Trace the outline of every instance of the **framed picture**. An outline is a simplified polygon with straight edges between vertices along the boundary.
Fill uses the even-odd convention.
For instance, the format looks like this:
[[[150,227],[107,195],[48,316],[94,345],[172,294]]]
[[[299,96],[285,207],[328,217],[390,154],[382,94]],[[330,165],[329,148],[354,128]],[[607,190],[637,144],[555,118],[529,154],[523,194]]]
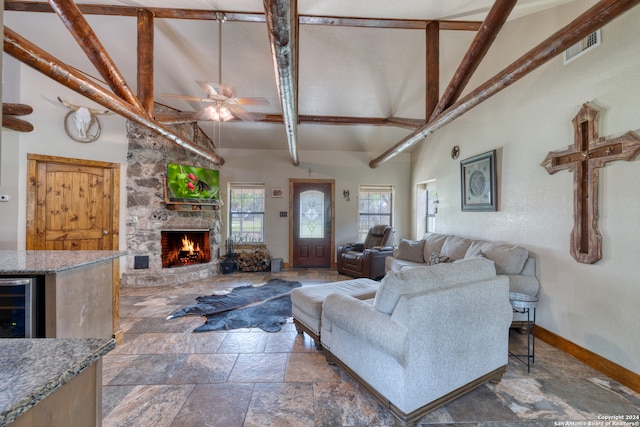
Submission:
[[[495,164],[496,156],[496,151],[494,150],[489,152],[481,154],[465,160],[461,161],[461,205],[462,211],[497,211],[496,170]]]
[[[272,188],[271,191],[271,197],[274,198],[280,198],[284,197],[283,189],[281,188]]]

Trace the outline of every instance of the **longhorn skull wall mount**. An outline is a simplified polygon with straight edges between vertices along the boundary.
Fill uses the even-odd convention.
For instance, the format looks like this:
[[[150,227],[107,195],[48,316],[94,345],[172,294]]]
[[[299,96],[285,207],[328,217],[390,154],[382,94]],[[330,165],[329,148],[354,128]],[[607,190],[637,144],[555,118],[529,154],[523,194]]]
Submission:
[[[64,118],[64,129],[68,136],[75,141],[85,143],[93,142],[99,138],[101,131],[101,126],[97,116],[109,114],[110,110],[99,110],[72,104],[58,97],[58,99],[69,111]]]

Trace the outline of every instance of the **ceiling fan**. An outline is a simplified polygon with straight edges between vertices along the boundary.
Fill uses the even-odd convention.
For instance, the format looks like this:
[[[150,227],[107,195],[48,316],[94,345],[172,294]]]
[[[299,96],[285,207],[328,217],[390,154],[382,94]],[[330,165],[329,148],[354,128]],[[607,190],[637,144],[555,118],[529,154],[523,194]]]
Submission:
[[[219,122],[232,120],[236,118],[245,121],[254,121],[259,119],[259,117],[245,110],[242,106],[249,105],[268,105],[269,103],[266,98],[258,97],[234,97],[232,87],[221,83],[222,57],[222,23],[226,19],[223,13],[217,13],[218,29],[218,83],[207,82],[203,81],[197,81],[198,85],[205,91],[206,97],[196,97],[172,94],[164,94],[164,96],[210,104],[204,107],[193,116],[196,120],[203,121],[214,121]]]

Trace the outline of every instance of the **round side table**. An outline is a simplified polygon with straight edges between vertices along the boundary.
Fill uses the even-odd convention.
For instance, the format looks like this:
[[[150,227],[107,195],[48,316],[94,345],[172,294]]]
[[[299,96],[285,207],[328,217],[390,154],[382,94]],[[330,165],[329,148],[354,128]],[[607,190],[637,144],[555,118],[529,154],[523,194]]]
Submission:
[[[532,363],[535,363],[535,322],[537,298],[526,294],[510,292],[509,297],[510,302],[515,313],[527,314],[527,354],[515,354],[509,351],[509,354],[527,365],[527,372],[530,373],[530,367]]]

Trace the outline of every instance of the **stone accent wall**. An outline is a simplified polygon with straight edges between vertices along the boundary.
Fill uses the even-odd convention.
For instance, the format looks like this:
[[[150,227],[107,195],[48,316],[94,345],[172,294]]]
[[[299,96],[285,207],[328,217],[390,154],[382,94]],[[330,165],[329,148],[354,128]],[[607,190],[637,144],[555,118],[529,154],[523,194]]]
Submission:
[[[169,162],[216,169],[216,165],[145,128],[139,126],[132,122],[127,122],[128,146],[128,161],[126,185],[127,200],[126,225],[127,249],[131,251],[122,274],[122,286],[146,286],[173,285],[215,276],[218,272],[218,260],[220,252],[220,244],[221,216],[219,210],[175,211],[169,210],[164,203],[164,177]],[[161,253],[161,230],[210,229],[209,237],[211,256],[211,262],[172,268],[162,268]],[[198,143],[213,151],[213,144],[198,128],[188,123],[171,127],[187,139],[193,141],[194,132],[198,133]],[[135,256],[148,256],[149,264],[147,269],[134,269]]]

